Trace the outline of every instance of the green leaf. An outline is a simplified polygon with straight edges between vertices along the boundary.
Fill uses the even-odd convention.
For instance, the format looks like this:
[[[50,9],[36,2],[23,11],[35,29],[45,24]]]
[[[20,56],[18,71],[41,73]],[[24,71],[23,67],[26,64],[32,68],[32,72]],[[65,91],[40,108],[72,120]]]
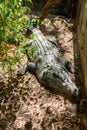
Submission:
[[[0,4],[5,1],[6,0],[0,0]]]
[[[87,7],[87,3],[86,1],[85,7]]]
[[[32,0],[29,0],[30,3],[33,4]]]

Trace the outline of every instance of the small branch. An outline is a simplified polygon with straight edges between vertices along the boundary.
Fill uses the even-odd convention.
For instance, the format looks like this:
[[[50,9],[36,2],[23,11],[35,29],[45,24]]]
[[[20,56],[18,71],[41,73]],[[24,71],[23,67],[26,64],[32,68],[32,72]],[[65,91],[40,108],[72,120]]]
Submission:
[[[55,130],[54,123],[52,123],[52,130]]]

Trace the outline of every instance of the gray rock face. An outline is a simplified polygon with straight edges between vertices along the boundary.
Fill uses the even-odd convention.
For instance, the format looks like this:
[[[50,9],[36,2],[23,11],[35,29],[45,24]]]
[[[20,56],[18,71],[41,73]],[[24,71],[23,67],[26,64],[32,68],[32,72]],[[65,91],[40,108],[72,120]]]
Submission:
[[[40,30],[36,28],[32,28],[31,30],[30,28],[33,38],[23,47],[27,48],[27,55],[28,55],[31,62],[27,62],[23,67],[22,70],[19,71],[18,74],[20,76],[24,75],[27,71],[33,71],[36,76],[41,84],[43,84],[56,90],[62,92],[60,93],[65,93],[70,95],[73,96],[77,96],[79,93],[79,91],[76,85],[71,80],[68,74],[68,70],[69,71],[72,73],[74,73],[75,72],[73,66],[72,68],[72,64],[68,61],[62,61],[60,58],[60,53],[59,55],[60,49],[61,48],[57,46],[57,44],[52,41],[46,39]]]

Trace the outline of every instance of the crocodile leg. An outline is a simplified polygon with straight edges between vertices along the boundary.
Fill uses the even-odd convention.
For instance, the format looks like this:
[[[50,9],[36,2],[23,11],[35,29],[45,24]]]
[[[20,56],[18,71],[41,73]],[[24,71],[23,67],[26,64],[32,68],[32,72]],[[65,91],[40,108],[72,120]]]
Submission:
[[[22,76],[23,75],[29,70],[34,72],[36,68],[36,66],[33,62],[29,62],[25,64],[22,69],[18,71],[18,76]]]
[[[75,70],[70,61],[63,61],[62,63],[66,69],[72,73],[75,73]]]
[[[47,39],[48,41],[52,46],[54,49],[54,46],[57,47],[58,51],[62,53],[66,52],[65,51],[65,49],[64,49],[59,45],[55,42],[49,39]]]

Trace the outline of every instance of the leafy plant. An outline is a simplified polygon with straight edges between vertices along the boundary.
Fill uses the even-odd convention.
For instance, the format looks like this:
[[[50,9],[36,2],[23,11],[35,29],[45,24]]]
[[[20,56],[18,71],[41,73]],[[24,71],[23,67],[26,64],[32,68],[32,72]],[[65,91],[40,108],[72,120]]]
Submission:
[[[7,40],[12,43],[12,42],[16,42],[19,43],[21,39],[22,40],[23,38],[23,25],[26,25],[26,16],[24,14],[26,10],[30,10],[30,8],[26,7],[22,7],[22,0],[1,0],[0,3],[0,41]],[[31,0],[26,0],[29,1],[31,2]]]
[[[85,7],[87,7],[87,1],[85,4]]]
[[[0,0],[0,54],[1,62],[3,66],[9,66],[6,68],[11,68],[11,66],[20,60],[20,56],[21,50],[20,52],[19,50],[20,53],[16,53],[18,54],[17,55],[9,56],[5,54],[9,52],[6,50],[9,50],[11,44],[17,45],[21,42],[23,41],[24,43],[26,40],[26,39],[24,35],[24,29],[25,31],[24,26],[29,23],[28,22],[27,16],[25,12],[28,11],[30,11],[30,8],[28,7],[22,6],[23,4],[23,0]],[[26,2],[29,1],[31,4],[32,2],[31,0],[26,0]]]

